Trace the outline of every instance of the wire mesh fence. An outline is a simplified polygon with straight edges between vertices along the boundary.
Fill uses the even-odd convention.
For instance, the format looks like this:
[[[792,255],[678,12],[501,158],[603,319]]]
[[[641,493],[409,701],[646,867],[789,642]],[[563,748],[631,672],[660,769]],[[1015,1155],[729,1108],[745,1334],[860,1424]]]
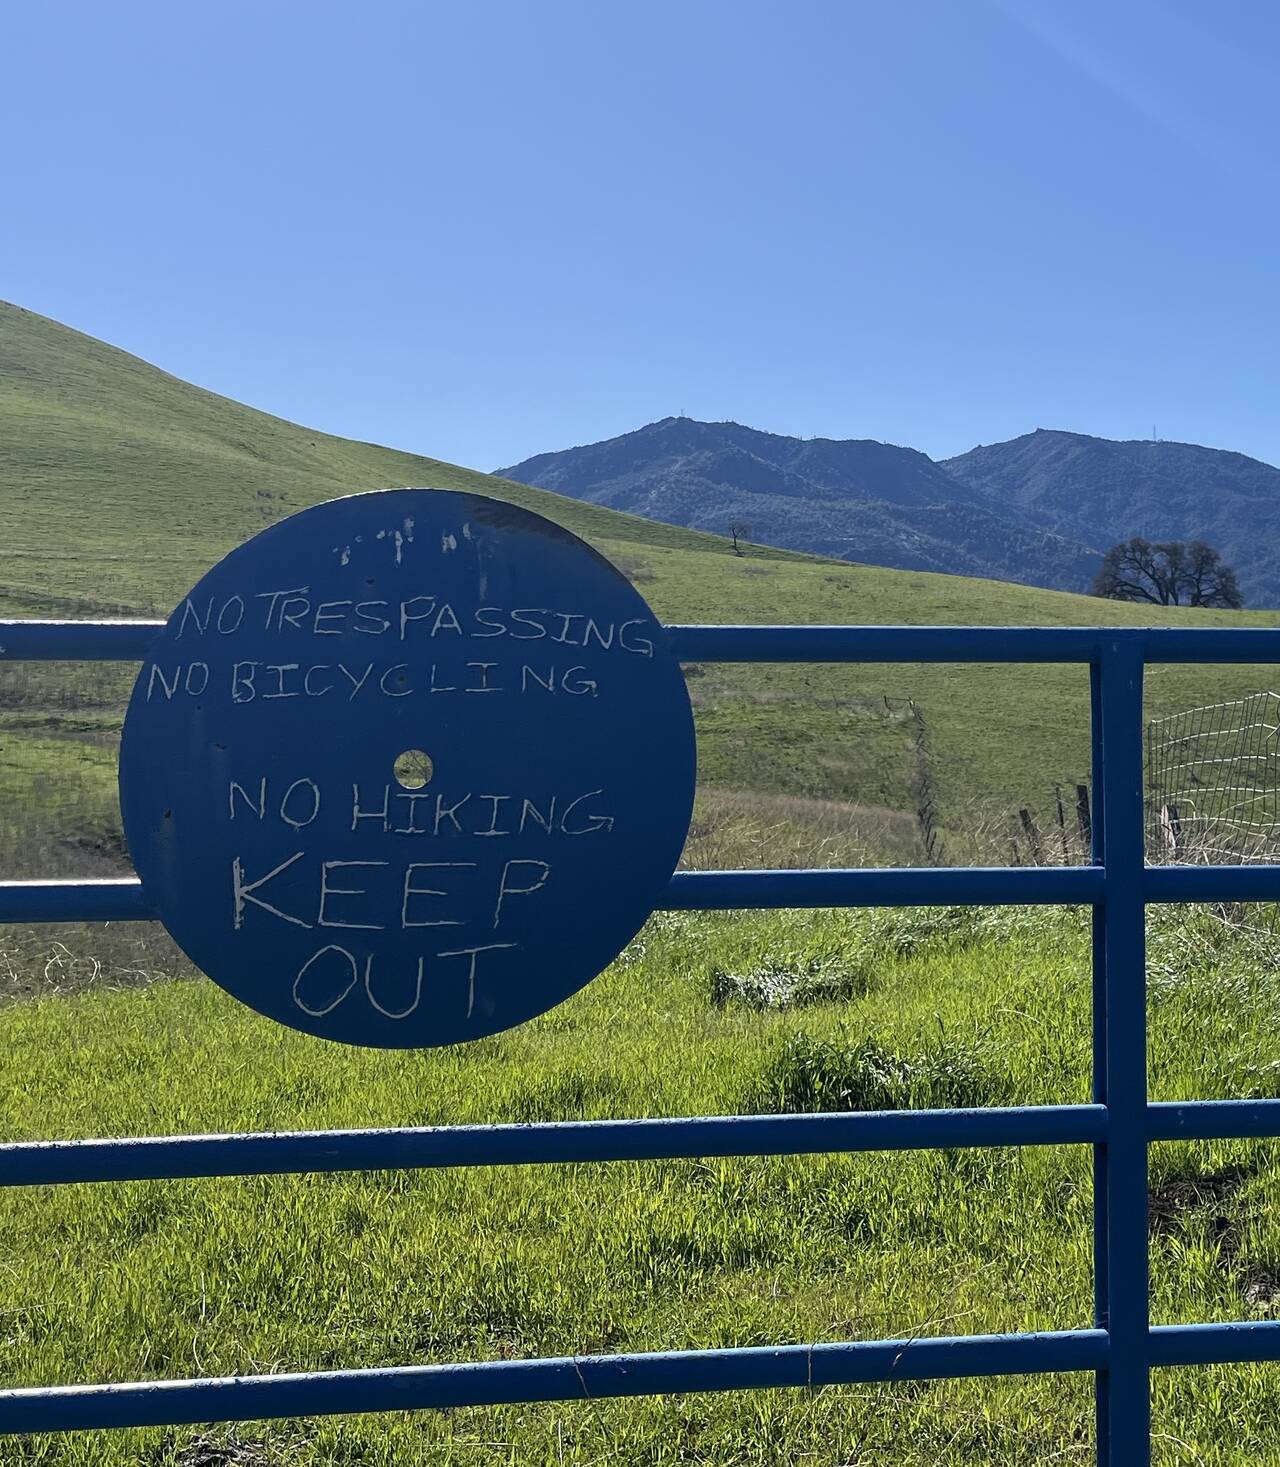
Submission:
[[[1146,737],[1147,827],[1148,860],[1156,861],[1231,863],[1274,859],[1280,847],[1280,693],[1262,690],[1241,699],[1194,708],[1148,721]]]

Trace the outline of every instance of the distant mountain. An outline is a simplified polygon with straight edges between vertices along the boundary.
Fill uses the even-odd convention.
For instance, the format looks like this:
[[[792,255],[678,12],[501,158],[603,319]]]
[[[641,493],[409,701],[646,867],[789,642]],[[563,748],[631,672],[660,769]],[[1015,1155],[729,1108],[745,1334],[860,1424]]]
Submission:
[[[539,512],[587,539],[636,582],[659,616],[669,623],[751,622],[1011,625],[1280,624],[1280,617],[1142,608],[984,580],[842,564],[771,549],[737,560],[726,541],[434,460],[326,435],[207,392],[64,325],[0,300],[0,618],[166,614],[211,563],[264,526],[319,500],[381,486],[436,485],[488,495]],[[819,678],[777,667],[707,666],[696,683],[700,787],[712,802],[718,792],[751,792],[751,805],[706,805],[713,846],[733,839],[741,811],[761,811],[797,840],[844,815],[821,800],[843,802],[856,841],[881,854],[879,830],[915,830],[918,771],[895,714],[874,712],[886,693],[911,694],[929,728],[930,764],[944,824],[964,828],[976,809],[1037,808],[1055,782],[1074,783],[1090,757],[1075,668],[901,667],[828,665]],[[0,805],[31,816],[0,827],[0,854],[11,877],[113,874],[121,846],[114,744],[132,669],[27,671],[15,665],[0,683]],[[929,523],[931,555],[952,570],[960,560],[952,518],[970,528],[1001,512],[997,495],[964,484],[919,454],[878,444],[819,444],[688,422],[662,425],[619,441],[632,458],[609,476],[639,475],[665,441],[677,463],[718,436],[747,460],[798,519],[808,505],[796,492],[830,494],[850,481],[839,533],[860,539],[843,549],[873,562],[871,533],[896,527],[905,544],[910,521]],[[1252,668],[1171,668],[1147,687],[1151,716],[1245,695],[1259,687]],[[766,473],[772,451],[782,448],[785,466]]]
[[[1087,589],[1107,547],[1137,534],[1153,540],[1204,538],[1235,567],[1249,607],[1280,607],[1280,469],[1236,453],[1176,442],[1111,440],[1045,429],[936,463],[918,451],[869,440],[800,439],[765,433],[733,423],[706,423],[682,417],[665,419],[615,439],[535,457],[498,472],[519,482],[673,524],[727,535],[735,524],[748,540],[894,568],[932,570],[1076,591]]]
[[[1115,441],[1070,432],[1039,430],[1007,442],[978,447],[939,466],[964,484],[1010,506],[1041,527],[1100,548],[1139,534],[1153,540],[1203,538],[1220,550],[1237,571],[1247,606],[1280,607],[1280,469],[1236,453],[1183,443],[1145,440]]]
[[[685,527],[727,534],[736,526],[748,540],[894,568],[940,571],[1074,590],[1086,589],[1100,561],[1096,546],[1062,533],[983,487],[966,483],[918,451],[869,440],[797,439],[754,430],[732,422],[708,423],[682,417],[665,419],[615,439],[532,458],[499,473],[518,482]]]

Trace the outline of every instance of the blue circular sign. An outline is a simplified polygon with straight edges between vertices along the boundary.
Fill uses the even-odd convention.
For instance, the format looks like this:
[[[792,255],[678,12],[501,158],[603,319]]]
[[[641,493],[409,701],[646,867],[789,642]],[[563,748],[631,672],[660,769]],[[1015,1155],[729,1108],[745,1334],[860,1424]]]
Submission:
[[[695,777],[694,731],[687,690],[660,623],[629,582],[602,556],[560,526],[508,503],[447,490],[407,489],[356,495],[313,507],[265,530],[216,564],[170,616],[136,682],[121,739],[120,787],[125,833],[144,890],[177,943],[202,970],[247,1005],[295,1029],[348,1043],[389,1047],[444,1045],[505,1030],[555,1006],[600,972],[632,938],[665,890],[687,834]]]

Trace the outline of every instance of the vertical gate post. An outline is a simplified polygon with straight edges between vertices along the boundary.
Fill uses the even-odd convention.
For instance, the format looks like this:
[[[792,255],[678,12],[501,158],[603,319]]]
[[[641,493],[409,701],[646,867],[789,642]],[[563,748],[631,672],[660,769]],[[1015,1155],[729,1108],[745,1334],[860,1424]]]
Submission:
[[[1096,902],[1091,910],[1092,936],[1092,1043],[1091,1100],[1105,1106],[1107,1098],[1106,1074],[1107,1039],[1106,904]],[[1094,1326],[1106,1329],[1109,1291],[1107,1220],[1108,1216],[1108,1151],[1104,1142],[1093,1145],[1093,1250]],[[1091,863],[1105,868],[1105,798],[1101,663],[1090,664],[1091,754],[1091,779],[1093,803],[1090,825]],[[1108,1375],[1105,1369],[1095,1373],[1095,1437],[1098,1467],[1111,1467]]]
[[[1150,1462],[1149,1286],[1147,1220],[1147,1077],[1142,724],[1143,654],[1137,639],[1104,643],[1100,663],[1091,669],[1095,810],[1095,857],[1105,864],[1104,901],[1094,911],[1094,1097],[1108,1107],[1107,1143],[1095,1149],[1095,1305],[1098,1324],[1109,1331],[1108,1367],[1097,1376],[1097,1458],[1102,1467],[1143,1467]]]

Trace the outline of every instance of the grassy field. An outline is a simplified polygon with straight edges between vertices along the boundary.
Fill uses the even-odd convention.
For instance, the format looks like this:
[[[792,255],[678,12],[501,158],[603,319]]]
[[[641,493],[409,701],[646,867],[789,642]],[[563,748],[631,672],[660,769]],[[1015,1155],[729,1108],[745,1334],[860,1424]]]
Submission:
[[[1089,1323],[1090,1180],[1084,1147],[838,1157],[46,1188],[0,1195],[0,1362],[8,1383],[229,1373],[532,1355],[1083,1326]],[[9,1005],[0,1014],[6,1069],[2,1128],[9,1137],[555,1119],[628,1115],[1072,1101],[1088,1098],[1088,933],[1080,912],[927,912],[656,917],[621,961],[570,1003],[521,1030],[446,1053],[353,1052],[274,1027],[198,980],[52,996]],[[0,1461],[59,1463],[416,1463],[1017,1464],[1091,1460],[1088,1380],[1048,1378],[659,1399],[73,1437],[0,1444]],[[1280,1151],[1268,1144],[1157,1147],[1152,1190],[1153,1296],[1157,1321],[1271,1317],[1280,1305],[1280,1219],[1268,1203],[1280,1178]],[[1203,918],[1152,926],[1152,1089],[1157,1098],[1273,1094],[1280,1060],[1280,981],[1244,939]],[[1156,1409],[1159,1464],[1280,1462],[1276,1366],[1160,1373]]]
[[[1089,1321],[1091,1193],[1084,1149],[1056,1149],[35,1189],[0,1194],[0,1361],[9,1384],[1086,1325]],[[0,932],[1,1135],[8,1138],[1077,1100],[1088,1096],[1088,944],[1082,913],[903,912],[656,917],[615,966],[570,1002],[522,1030],[442,1054],[354,1052],[272,1026],[194,975],[153,927]],[[669,621],[1041,624],[1274,623],[1276,614],[1154,612],[1023,587],[841,564],[761,549],[736,558],[724,543],[386,449],[327,437],[220,399],[56,324],[0,304],[0,616],[159,612],[231,545],[291,509],[357,488],[431,482],[506,496],[558,519],[605,550]],[[1050,789],[1087,773],[1087,689],[1083,669],[962,667],[738,668],[688,668],[699,728],[700,791],[686,865],[923,862],[914,806],[922,735],[951,858],[969,857],[985,811],[1044,805]],[[0,1442],[0,1462],[67,1464],[595,1464],[1032,1464],[1091,1460],[1091,1403],[1083,1378],[736,1395]],[[123,870],[113,771],[129,668],[0,666],[0,857],[6,877]],[[1272,938],[1187,913],[1152,916],[1152,1089],[1159,1098],[1280,1094],[1280,987]],[[1266,1206],[1280,1179],[1280,1150],[1267,1144],[1155,1148],[1152,1199],[1154,1309],[1161,1322],[1280,1314],[1280,1222]],[[1158,1375],[1158,1463],[1280,1464],[1274,1366]],[[1269,670],[1159,668],[1148,679],[1149,712],[1164,712],[1268,686]]]
[[[1275,623],[1277,614],[1147,609],[1014,585],[840,563],[759,547],[738,558],[723,540],[624,515],[440,462],[320,434],[197,389],[117,350],[27,311],[0,305],[0,615],[163,614],[215,559],[267,523],[308,504],[359,489],[414,484],[467,488],[513,500],[567,525],[614,559],[667,621],[1027,625]],[[883,700],[913,698],[923,715],[940,818],[960,852],[977,808],[1026,804],[1043,812],[1054,783],[1072,784],[1087,773],[1087,695],[1083,669],[967,666],[706,667],[694,670],[703,787],[902,810],[912,808],[913,745],[900,713]],[[86,682],[101,689],[99,671],[67,667],[35,674],[9,668],[0,684],[0,706],[45,716],[44,737],[70,739],[69,765],[54,764],[53,778],[75,782],[82,730],[60,726]],[[1269,686],[1270,669],[1163,667],[1148,677],[1148,703],[1153,716]],[[0,722],[0,801],[23,808],[25,784],[4,769],[27,730]],[[71,835],[75,810],[62,823]]]

